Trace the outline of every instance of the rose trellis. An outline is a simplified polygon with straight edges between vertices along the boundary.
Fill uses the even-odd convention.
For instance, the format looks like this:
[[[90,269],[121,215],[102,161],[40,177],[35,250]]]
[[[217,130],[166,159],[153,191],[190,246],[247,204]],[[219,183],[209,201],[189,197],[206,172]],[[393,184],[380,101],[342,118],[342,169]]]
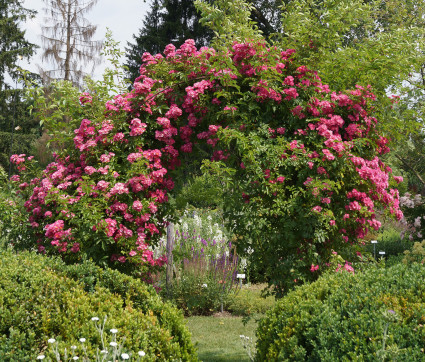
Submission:
[[[144,265],[163,265],[165,258],[154,259],[151,247],[163,232],[170,209],[168,197],[174,186],[173,180],[197,152],[200,146],[209,148],[211,157],[206,167],[221,179],[226,193],[225,213],[236,236],[238,251],[254,250],[275,285],[282,287],[288,282],[314,277],[326,264],[333,251],[345,245],[357,243],[371,229],[379,229],[380,223],[376,218],[376,209],[384,207],[397,218],[401,218],[397,190],[393,188],[400,178],[391,176],[391,170],[378,157],[388,151],[387,140],[376,132],[377,121],[371,114],[375,98],[370,89],[361,87],[337,94],[322,83],[316,73],[297,63],[295,52],[291,49],[283,51],[260,42],[235,43],[228,51],[216,51],[211,48],[196,49],[193,41],[188,40],[178,49],[169,44],[162,55],[143,54],[140,72],[131,92],[117,96],[107,102],[102,119],[83,119],[74,136],[75,148],[57,156],[40,177],[20,187],[31,191],[26,207],[33,230],[38,235],[37,244],[39,252],[59,252],[67,258],[77,258],[81,251],[96,260],[103,260],[124,268],[139,268]],[[80,100],[82,107],[91,108],[91,94],[83,94]],[[14,162],[24,166],[25,157],[14,156]]]

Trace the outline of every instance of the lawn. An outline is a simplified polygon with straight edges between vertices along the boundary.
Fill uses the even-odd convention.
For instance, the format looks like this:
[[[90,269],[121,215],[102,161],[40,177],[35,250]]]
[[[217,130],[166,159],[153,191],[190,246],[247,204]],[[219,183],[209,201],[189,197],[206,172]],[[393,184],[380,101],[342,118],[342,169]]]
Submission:
[[[213,316],[196,316],[187,318],[187,325],[192,334],[192,340],[197,346],[199,360],[204,362],[225,361],[250,361],[247,351],[244,348],[240,335],[248,336],[251,340],[252,351],[255,351],[255,331],[257,327],[257,322],[275,303],[274,297],[262,298],[261,291],[267,286],[264,284],[249,284],[243,286],[229,307],[230,312],[218,313]],[[244,324],[242,315],[246,316],[251,315],[248,323]]]
[[[250,361],[247,353],[243,346],[240,335],[244,335],[255,339],[255,330],[257,326],[257,322],[252,318],[245,326],[241,317],[227,316],[223,317],[219,316],[196,316],[187,318],[187,325],[192,334],[192,340],[196,345],[198,349],[198,357],[200,361],[208,362],[229,361]]]

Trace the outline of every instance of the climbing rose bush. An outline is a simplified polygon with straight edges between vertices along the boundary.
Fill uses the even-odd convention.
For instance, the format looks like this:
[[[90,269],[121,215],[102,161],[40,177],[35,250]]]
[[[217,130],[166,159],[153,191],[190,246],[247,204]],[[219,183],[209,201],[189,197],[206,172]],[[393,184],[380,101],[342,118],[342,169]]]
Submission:
[[[154,259],[151,249],[161,235],[171,212],[168,199],[176,177],[183,177],[182,170],[199,149],[208,148],[211,158],[205,162],[204,169],[219,176],[225,191],[225,215],[237,239],[238,255],[254,251],[251,260],[261,263],[277,293],[282,293],[293,284],[316,278],[325,267],[332,252],[360,242],[370,229],[378,230],[381,225],[376,216],[376,208],[384,208],[398,220],[402,217],[392,171],[378,157],[388,151],[388,140],[376,132],[377,119],[372,116],[375,97],[369,88],[360,87],[340,93],[332,92],[313,71],[298,63],[294,49],[282,50],[262,42],[236,43],[224,53],[210,48],[196,49],[192,40],[188,40],[178,49],[169,44],[162,55],[143,54],[140,72],[131,92],[117,96],[106,103],[104,114],[96,119],[82,119],[74,137],[74,148],[56,156],[56,161],[48,166],[42,176],[30,182],[31,195],[26,203],[31,225],[38,237],[37,246],[40,252],[58,252],[70,259],[82,252],[96,260],[105,260],[120,267],[164,264],[165,258]],[[93,97],[82,93],[81,107],[91,107]]]

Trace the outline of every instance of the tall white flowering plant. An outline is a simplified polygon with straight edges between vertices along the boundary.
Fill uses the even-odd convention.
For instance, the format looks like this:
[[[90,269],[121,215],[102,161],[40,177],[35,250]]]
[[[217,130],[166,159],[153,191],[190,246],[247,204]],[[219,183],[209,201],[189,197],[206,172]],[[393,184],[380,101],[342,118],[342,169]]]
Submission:
[[[206,209],[192,209],[184,212],[174,226],[173,243],[173,274],[174,278],[172,282],[171,291],[167,291],[168,296],[182,309],[188,314],[209,314],[215,311],[222,310],[229,303],[231,298],[238,290],[236,277],[240,267],[240,261],[232,244],[230,232],[224,228],[220,212]],[[158,253],[164,253],[166,241],[163,237]]]

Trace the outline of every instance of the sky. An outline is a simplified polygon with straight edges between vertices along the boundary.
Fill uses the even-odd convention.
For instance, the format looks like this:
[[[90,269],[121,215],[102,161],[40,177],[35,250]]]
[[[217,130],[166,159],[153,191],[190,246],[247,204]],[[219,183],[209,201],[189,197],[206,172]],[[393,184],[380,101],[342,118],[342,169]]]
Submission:
[[[113,39],[120,42],[120,48],[124,51],[128,41],[133,42],[133,34],[138,34],[146,14],[149,10],[149,0],[98,0],[97,4],[85,16],[92,25],[97,25],[97,30],[92,40],[103,40],[105,36],[107,27],[112,31]],[[46,6],[43,0],[24,0],[23,5],[25,8],[37,11],[38,13],[35,18],[22,24],[22,28],[26,30],[26,37],[28,41],[41,46],[41,25],[45,16],[43,9]],[[18,65],[30,71],[37,72],[37,64],[43,66],[48,66],[41,61],[41,56],[42,48],[38,48],[37,55],[33,56],[29,63],[23,61]],[[96,67],[93,76],[95,79],[99,79],[103,72],[106,66],[104,61]]]

